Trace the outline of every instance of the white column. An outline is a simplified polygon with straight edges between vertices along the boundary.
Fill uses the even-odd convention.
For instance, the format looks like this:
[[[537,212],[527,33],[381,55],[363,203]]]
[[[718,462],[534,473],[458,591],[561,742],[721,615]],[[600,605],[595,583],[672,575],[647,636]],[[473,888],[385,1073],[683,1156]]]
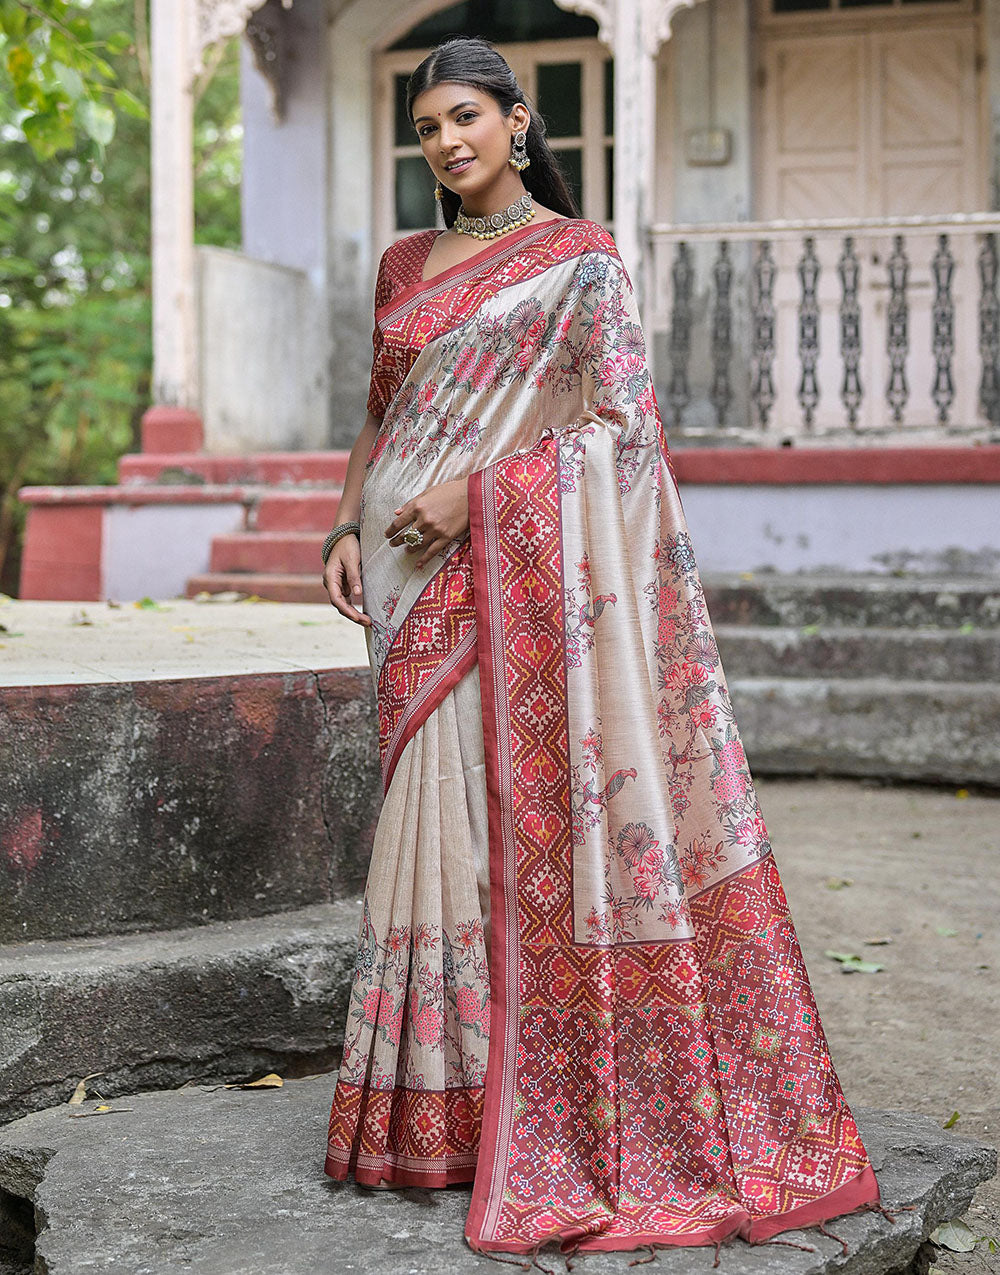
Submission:
[[[560,7],[592,17],[598,24],[598,38],[611,49],[614,59],[614,230],[616,244],[630,277],[644,322],[648,313],[652,276],[652,257],[646,231],[653,219],[656,140],[656,62],[661,44],[669,37],[671,16],[679,8],[693,4],[696,0],[556,0]]]
[[[640,312],[645,315],[651,265],[645,230],[652,220],[653,165],[655,153],[656,99],[655,59],[657,46],[651,41],[649,33],[652,6],[648,0],[614,0],[613,45],[615,66],[614,83],[614,210],[615,240],[634,287]]]
[[[151,0],[152,108],[151,146],[152,154],[152,263],[153,397],[156,404],[199,409],[197,341],[195,304],[193,143],[192,0]]]

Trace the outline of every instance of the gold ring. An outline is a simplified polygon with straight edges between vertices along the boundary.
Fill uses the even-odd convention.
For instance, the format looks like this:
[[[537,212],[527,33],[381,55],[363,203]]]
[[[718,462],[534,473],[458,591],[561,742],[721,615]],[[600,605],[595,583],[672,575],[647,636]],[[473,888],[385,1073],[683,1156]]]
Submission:
[[[415,524],[411,524],[402,534],[402,538],[404,542],[411,546],[417,546],[421,544],[423,540],[423,533],[417,528]]]

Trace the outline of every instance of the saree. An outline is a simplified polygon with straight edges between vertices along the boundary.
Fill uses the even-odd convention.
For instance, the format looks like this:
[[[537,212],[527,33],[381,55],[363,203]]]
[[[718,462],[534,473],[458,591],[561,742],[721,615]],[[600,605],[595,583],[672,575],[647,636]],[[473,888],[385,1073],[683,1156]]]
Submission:
[[[368,648],[377,701],[384,796],[364,895],[343,1052],[330,1114],[325,1172],[333,1178],[425,1186],[474,1183],[464,1237],[476,1252],[535,1253],[551,1240],[564,1252],[767,1240],[776,1233],[881,1205],[874,1171],[837,1078],[738,730],[655,397],[633,285],[608,230],[587,219],[561,219],[514,230],[424,282],[420,270],[439,231],[420,232],[389,246],[378,267],[369,408],[383,419],[363,474],[360,553]],[[417,569],[414,555],[383,536],[397,506],[433,484],[462,477],[467,483],[471,531]]]

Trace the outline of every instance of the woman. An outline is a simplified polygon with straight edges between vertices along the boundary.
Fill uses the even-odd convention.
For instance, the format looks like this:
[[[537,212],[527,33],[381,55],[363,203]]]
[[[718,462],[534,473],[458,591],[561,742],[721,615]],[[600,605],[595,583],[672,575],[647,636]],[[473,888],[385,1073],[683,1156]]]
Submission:
[[[752,1242],[879,1203],[877,1181],[836,1077],[737,730],[663,434],[631,282],[607,230],[579,216],[546,139],[506,63],[485,40],[451,39],[434,50],[410,76],[406,107],[437,185],[448,229],[419,232],[390,245],[379,261],[369,416],[353,449],[338,516],[332,547],[323,577],[334,606],[364,628],[377,692],[385,794],[366,887],[342,1063],[333,1099],[325,1172],[360,1183],[434,1186],[475,1181],[465,1235],[476,1251],[528,1253],[553,1240],[565,1251],[718,1243],[738,1235]],[[458,233],[494,213],[486,239]]]

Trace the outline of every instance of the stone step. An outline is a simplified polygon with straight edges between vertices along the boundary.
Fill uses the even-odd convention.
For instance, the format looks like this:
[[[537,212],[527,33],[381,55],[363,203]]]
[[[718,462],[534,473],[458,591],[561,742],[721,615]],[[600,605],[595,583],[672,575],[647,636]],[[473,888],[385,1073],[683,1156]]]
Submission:
[[[289,575],[314,573],[321,576],[323,569],[321,552],[326,532],[313,530],[297,531],[280,530],[276,531],[250,531],[215,535],[212,541],[210,559],[210,573],[228,573],[235,572]]]
[[[322,583],[322,565],[320,559],[316,571],[308,574],[287,574],[252,571],[242,572],[209,572],[193,576],[188,580],[185,591],[187,597],[194,597],[203,592],[216,593],[235,591],[243,594],[281,602],[298,603],[314,603],[323,602],[330,606],[329,597]]]
[[[1000,629],[1000,579],[984,577],[897,577],[885,575],[832,574],[758,574],[749,578],[738,573],[706,573],[703,580],[713,625],[822,626],[913,628],[920,626],[953,630],[969,624],[978,629]]]
[[[874,679],[735,678],[728,684],[751,770],[763,774],[841,775],[1000,786],[1000,686],[974,683]]]
[[[372,684],[368,666],[0,688],[0,846],[0,943],[159,930],[267,915],[353,896],[363,888],[382,791]]]
[[[497,1261],[471,1250],[463,1236],[473,1185],[378,1191],[326,1177],[322,1168],[336,1072],[288,1080],[281,1088],[245,1090],[203,1086],[135,1094],[102,1117],[71,1119],[99,1105],[88,1098],[79,1110],[53,1106],[0,1129],[0,1199],[6,1198],[8,1214],[45,1219],[37,1236],[26,1235],[21,1251],[22,1269],[44,1270],[50,1275],[78,1275],[82,1270],[169,1275],[184,1269],[203,1275],[317,1275],[456,1275],[472,1272],[495,1275]],[[729,1275],[859,1275],[908,1270],[933,1228],[966,1212],[978,1186],[996,1172],[997,1152],[988,1144],[943,1129],[931,1115],[855,1105],[851,1108],[879,1182],[881,1199],[891,1218],[871,1209],[829,1220],[827,1236],[815,1228],[781,1231],[778,1244],[752,1247],[739,1238],[726,1245],[722,1266]],[[710,1268],[704,1250],[671,1245],[656,1250],[656,1269],[674,1275]],[[582,1263],[589,1275],[630,1275],[636,1252],[587,1252]],[[540,1269],[563,1269],[558,1252],[552,1245],[539,1253]]]
[[[266,489],[255,505],[250,526],[259,532],[272,531],[318,531],[324,535],[334,525],[342,490],[339,486],[322,489]]]
[[[177,1087],[192,1078],[239,1078],[272,1070],[294,1075],[329,1067],[338,1061],[357,946],[361,899],[351,899],[252,919],[129,935],[0,945],[0,1122],[67,1100],[83,1075],[102,1073],[92,1084],[108,1099],[144,1088]]]
[[[721,624],[714,628],[727,677],[897,678],[950,682],[1000,682],[1000,630],[961,632],[951,629],[852,628],[845,626],[807,626],[800,628]]]
[[[121,484],[177,481],[187,476],[189,480],[217,483],[247,483],[270,484],[295,483],[339,486],[344,484],[350,453],[347,449],[313,452],[302,451],[261,453],[243,455],[191,452],[126,454],[119,458],[118,473]]]

